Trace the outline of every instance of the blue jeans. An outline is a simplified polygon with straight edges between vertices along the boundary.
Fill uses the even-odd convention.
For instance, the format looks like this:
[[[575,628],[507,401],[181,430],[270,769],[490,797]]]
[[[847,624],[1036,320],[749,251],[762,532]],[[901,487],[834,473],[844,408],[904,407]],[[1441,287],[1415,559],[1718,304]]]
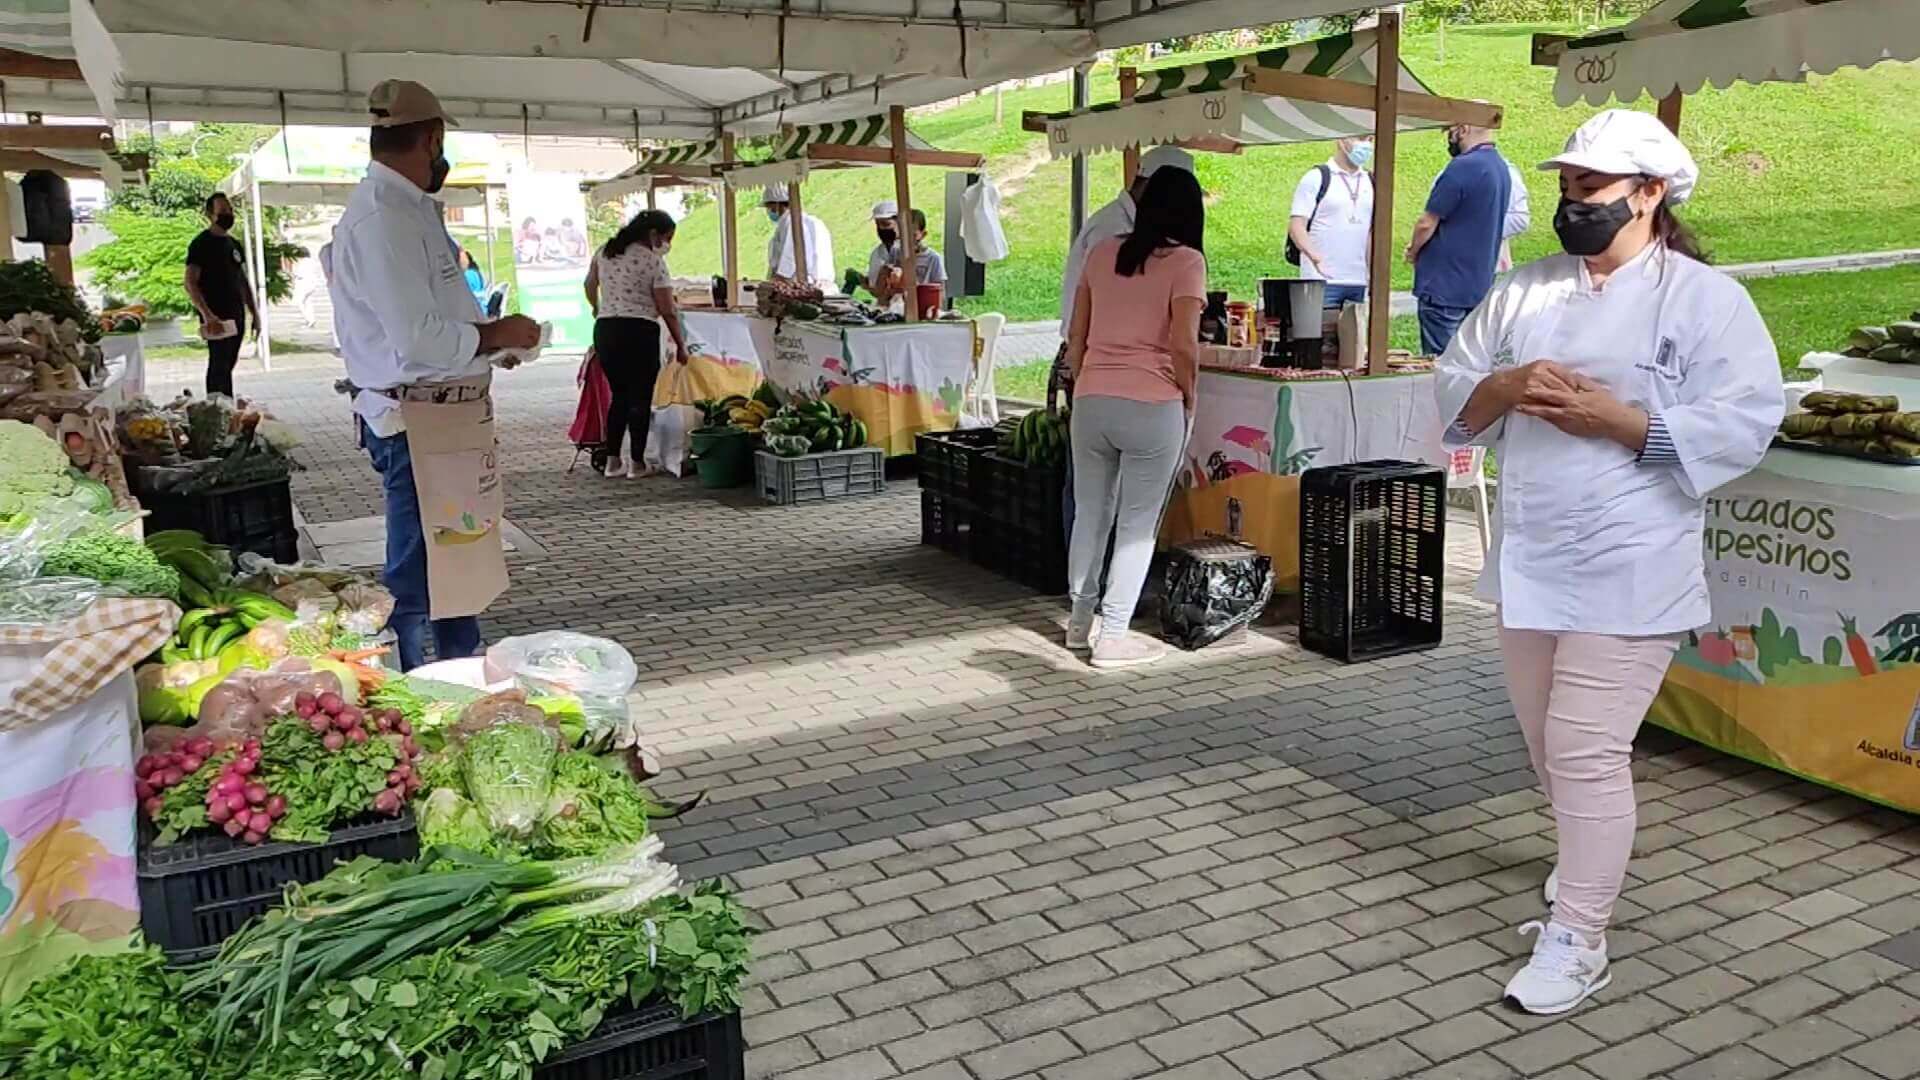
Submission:
[[[386,526],[386,561],[382,579],[396,601],[388,626],[395,632],[401,670],[410,670],[424,663],[426,634],[431,624],[436,659],[462,658],[480,654],[484,643],[479,622],[473,615],[430,621],[426,545],[411,465],[410,446],[405,432],[387,438],[374,433],[356,416],[362,442],[383,482]]]
[[[1338,310],[1348,303],[1365,303],[1367,299],[1367,285],[1342,285],[1329,283],[1324,287],[1323,308]]]
[[[1460,325],[1471,312],[1472,308],[1439,305],[1422,298],[1418,300],[1418,319],[1422,350],[1425,354],[1436,357],[1442,354],[1450,344]]]

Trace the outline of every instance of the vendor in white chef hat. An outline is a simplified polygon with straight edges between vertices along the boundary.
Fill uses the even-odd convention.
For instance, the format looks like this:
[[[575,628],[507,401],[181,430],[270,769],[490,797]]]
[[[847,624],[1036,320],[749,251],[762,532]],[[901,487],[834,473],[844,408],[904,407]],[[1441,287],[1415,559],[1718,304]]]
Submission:
[[[1758,464],[1784,411],[1776,349],[1750,297],[1736,281],[1706,266],[1675,210],[1692,194],[1699,172],[1686,147],[1650,114],[1612,109],[1589,119],[1541,169],[1559,171],[1562,196],[1553,224],[1565,252],[1519,268],[1474,310],[1437,364],[1437,394],[1449,446],[1494,446],[1501,466],[1495,536],[1476,594],[1499,605],[1501,646],[1512,703],[1557,824],[1559,861],[1544,886],[1551,914],[1520,929],[1539,932],[1529,964],[1507,983],[1506,996],[1532,1013],[1564,1013],[1609,982],[1606,929],[1630,858],[1637,813],[1629,766],[1632,742],[1683,634],[1712,620],[1701,549],[1705,497]]]

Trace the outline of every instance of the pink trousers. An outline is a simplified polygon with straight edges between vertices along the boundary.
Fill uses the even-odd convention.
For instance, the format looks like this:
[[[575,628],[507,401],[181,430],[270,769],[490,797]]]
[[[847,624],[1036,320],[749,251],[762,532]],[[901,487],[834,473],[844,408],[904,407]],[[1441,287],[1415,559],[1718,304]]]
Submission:
[[[1605,933],[1629,863],[1637,818],[1630,764],[1633,741],[1679,644],[1676,637],[1630,637],[1501,629],[1500,641],[1510,694],[1537,777],[1552,806],[1558,833],[1558,891],[1552,919],[1597,941]]]

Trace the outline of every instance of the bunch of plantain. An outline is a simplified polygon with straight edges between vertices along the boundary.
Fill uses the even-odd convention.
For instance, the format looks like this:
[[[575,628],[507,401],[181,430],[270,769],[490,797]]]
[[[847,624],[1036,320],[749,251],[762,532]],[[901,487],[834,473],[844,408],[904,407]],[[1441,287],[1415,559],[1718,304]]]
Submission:
[[[1010,424],[1005,420],[995,429],[1001,433],[997,451],[1003,456],[1028,463],[1050,466],[1063,465],[1070,451],[1067,412],[1056,415],[1034,409]]]

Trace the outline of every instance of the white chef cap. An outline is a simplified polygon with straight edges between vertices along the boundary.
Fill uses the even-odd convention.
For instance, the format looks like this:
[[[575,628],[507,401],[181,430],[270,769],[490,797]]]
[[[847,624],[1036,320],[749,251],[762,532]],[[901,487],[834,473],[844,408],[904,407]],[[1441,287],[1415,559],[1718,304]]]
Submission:
[[[881,200],[872,207],[871,216],[873,220],[898,218],[899,214],[897,203],[893,200]]]
[[[1195,167],[1193,158],[1190,153],[1176,146],[1160,145],[1144,152],[1140,160],[1138,174],[1139,178],[1144,180],[1163,167],[1172,167],[1193,175]]]
[[[1673,133],[1652,114],[1626,109],[1612,109],[1600,112],[1579,126],[1570,136],[1562,153],[1538,166],[1545,171],[1567,166],[1613,175],[1643,175],[1659,177],[1667,182],[1666,202],[1677,205],[1688,201],[1700,174],[1693,156]]]
[[[790,198],[787,186],[783,183],[770,183],[763,188],[762,205],[782,204],[790,202]]]

